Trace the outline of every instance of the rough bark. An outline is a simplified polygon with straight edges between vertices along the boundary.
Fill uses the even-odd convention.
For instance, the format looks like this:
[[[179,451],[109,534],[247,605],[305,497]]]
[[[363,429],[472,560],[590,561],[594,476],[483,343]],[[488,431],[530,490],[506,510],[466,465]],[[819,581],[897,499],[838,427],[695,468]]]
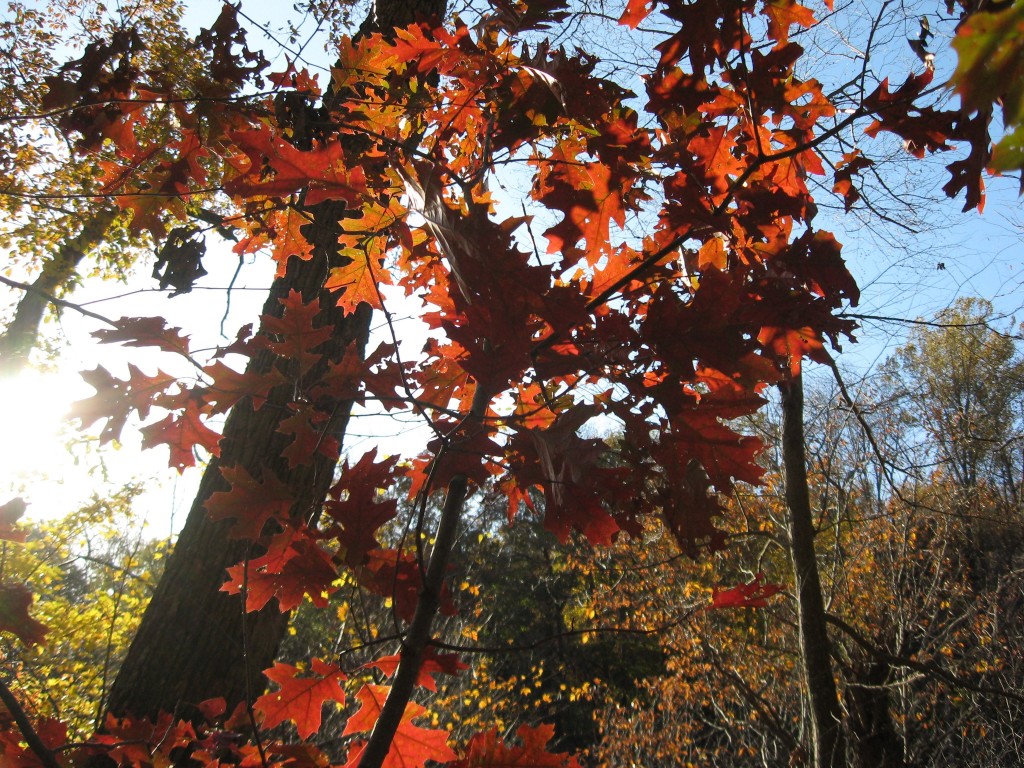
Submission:
[[[278,388],[265,406],[255,413],[247,402],[235,407],[225,423],[220,459],[210,463],[174,550],[108,697],[109,712],[151,717],[162,710],[188,717],[197,715],[196,705],[208,698],[225,697],[229,708],[260,695],[266,686],[262,671],[271,665],[289,619],[272,603],[260,612],[244,615],[240,597],[220,593],[226,569],[246,558],[250,544],[229,539],[226,524],[210,521],[204,504],[211,494],[226,487],[218,467],[240,465],[256,476],[272,471],[296,493],[293,514],[314,518],[322,505],[333,477],[334,463],[321,457],[312,466],[289,470],[281,454],[288,440],[277,432],[282,405],[290,399],[288,388]],[[320,292],[331,268],[341,264],[337,251],[341,206],[325,203],[311,210],[313,222],[306,235],[314,245],[314,258],[304,262],[292,258],[286,276],[275,281],[264,309],[265,314],[281,316],[280,297],[299,289],[307,302]],[[407,25],[420,16],[442,15],[444,0],[380,0],[360,32]],[[360,355],[369,330],[369,307],[347,317],[325,296],[318,324],[334,327],[332,358],[337,359],[354,339]],[[342,443],[351,403],[339,403],[328,432]],[[268,356],[253,359],[250,368],[264,369],[273,362]]]
[[[798,607],[800,650],[810,709],[812,748],[815,768],[845,768],[847,760],[841,707],[831,663],[831,655],[823,597],[814,546],[814,529],[806,467],[802,378],[798,376],[791,381],[779,385],[782,397],[783,427],[782,442],[791,557],[793,564]]]
[[[117,209],[110,207],[98,208],[86,221],[77,235],[63,242],[53,257],[46,261],[40,273],[32,284],[33,291],[26,291],[17,305],[14,318],[0,337],[0,375],[13,375],[27,364],[29,355],[36,344],[40,327],[48,301],[47,297],[70,285],[79,264],[103,239],[117,215]]]
[[[240,598],[219,592],[227,568],[261,552],[252,550],[251,542],[229,538],[230,521],[211,521],[205,506],[211,494],[228,488],[220,473],[220,466],[241,466],[257,478],[273,471],[295,493],[292,514],[310,519],[320,508],[333,478],[334,462],[318,454],[310,465],[289,469],[281,454],[291,438],[277,431],[286,404],[292,397],[290,386],[276,387],[265,405],[256,412],[247,401],[233,408],[225,424],[220,457],[208,465],[182,531],[110,692],[108,708],[112,713],[153,716],[160,711],[176,711],[185,718],[196,714],[195,705],[209,698],[223,696],[231,707],[258,694],[265,688],[261,672],[271,664],[289,618],[273,602],[260,612],[244,615]],[[280,316],[282,308],[278,300],[290,290],[300,290],[308,302],[320,292],[329,260],[323,251],[308,263],[292,259],[286,276],[276,281],[264,308],[265,315]],[[335,328],[330,344],[336,361],[353,340],[357,343],[348,352],[362,354],[369,327],[370,311],[367,305],[348,317],[328,303],[319,320]],[[352,403],[340,402],[325,432],[342,441]],[[248,369],[265,370],[274,362],[270,353],[255,357]]]
[[[849,715],[852,764],[857,768],[904,768],[904,746],[892,719],[893,705],[890,694],[892,667],[887,661],[875,660],[857,665],[854,669],[853,682],[848,682],[846,697]]]

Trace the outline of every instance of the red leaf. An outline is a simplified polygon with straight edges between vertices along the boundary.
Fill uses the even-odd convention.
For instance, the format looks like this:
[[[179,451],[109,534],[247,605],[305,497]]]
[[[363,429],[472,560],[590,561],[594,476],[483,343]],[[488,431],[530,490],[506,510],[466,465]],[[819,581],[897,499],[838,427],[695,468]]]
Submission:
[[[391,599],[395,615],[404,621],[412,621],[419,596],[421,585],[421,569],[414,556],[391,549],[375,549],[366,553],[365,564],[358,571],[360,584],[375,593]]]
[[[281,454],[287,459],[289,469],[311,464],[315,454],[319,453],[333,460],[338,458],[340,447],[336,439],[324,432],[330,420],[330,415],[307,404],[302,404],[297,412],[281,421],[277,431],[285,435],[290,435],[294,438]]]
[[[264,472],[265,476],[262,481],[257,481],[243,467],[220,467],[221,474],[230,485],[230,490],[213,493],[206,503],[207,510],[213,520],[232,519],[237,520],[230,533],[233,538],[258,539],[266,522],[273,518],[283,521],[287,520],[293,500],[293,494],[269,469]]]
[[[397,458],[386,459],[379,463],[374,463],[377,449],[373,449],[361,457],[357,463],[350,467],[347,462],[342,468],[339,482],[332,487],[330,493],[332,498],[326,502],[325,511],[338,525],[338,530],[333,532],[344,549],[344,561],[353,568],[364,565],[370,551],[381,547],[376,538],[376,531],[395,516],[398,502],[393,498],[385,498],[384,493],[394,482],[392,473],[397,463]]]
[[[141,429],[143,447],[148,448],[163,444],[169,445],[170,457],[169,465],[178,469],[180,474],[186,467],[195,466],[194,446],[199,445],[215,456],[219,456],[220,452],[219,443],[221,435],[205,426],[200,419],[201,412],[198,405],[194,399],[189,399],[184,412],[178,415],[170,415],[160,422],[146,426]]]
[[[783,591],[782,585],[764,583],[765,573],[758,573],[750,583],[722,590],[715,589],[710,607],[714,609],[738,607],[766,607],[767,599]]]
[[[281,612],[289,611],[298,606],[307,595],[316,607],[323,608],[327,606],[328,595],[337,589],[333,584],[338,575],[330,554],[320,547],[316,539],[305,529],[290,528],[273,537],[265,555],[236,565],[228,569],[228,579],[220,590],[229,594],[239,594],[246,588],[246,610],[250,612],[262,609],[272,598],[276,598]]]
[[[333,336],[332,328],[328,326],[314,327],[314,321],[320,311],[319,297],[305,304],[301,293],[293,288],[286,297],[278,300],[284,308],[283,314],[280,318],[269,315],[262,315],[263,331],[278,337],[267,343],[268,348],[285,359],[299,363],[301,372],[305,373],[323,357],[312,350]]]
[[[81,372],[82,378],[97,391],[95,395],[72,404],[69,417],[79,419],[83,428],[101,419],[107,419],[106,424],[100,434],[100,443],[104,444],[119,437],[132,411],[136,411],[140,418],[147,418],[156,397],[177,381],[176,377],[158,371],[155,376],[147,376],[129,362],[129,380],[115,379],[104,367],[98,366],[93,370]]]
[[[198,705],[199,710],[207,722],[212,722],[223,716],[227,710],[226,700],[222,697],[217,697],[205,700]]]
[[[634,29],[650,14],[653,9],[653,4],[652,0],[629,0],[623,13],[619,20],[619,23]]]
[[[347,678],[338,667],[314,658],[311,663],[313,675],[308,677],[298,677],[299,670],[292,665],[277,663],[270,669],[264,671],[265,676],[279,686],[279,690],[259,697],[253,705],[262,718],[262,729],[269,729],[287,720],[294,722],[299,736],[304,739],[317,732],[321,724],[322,707],[325,701],[345,702],[345,694],[338,682]]]
[[[439,729],[426,729],[415,725],[411,722],[425,713],[427,709],[411,701],[407,706],[387,756],[383,762],[382,768],[421,768],[428,761],[446,763],[457,759],[457,755],[447,745],[448,733]],[[356,695],[362,706],[349,720],[343,735],[370,731],[376,723],[390,688],[386,686],[364,685]],[[351,748],[346,768],[354,768],[358,763],[365,744],[357,741]]]
[[[230,137],[248,158],[248,167],[238,176],[224,185],[229,194],[244,197],[285,197],[300,190],[306,189],[305,205],[314,205],[329,199],[343,199],[355,207],[367,192],[365,176],[361,167],[349,168],[345,166],[343,149],[338,141],[330,141],[308,151],[299,150],[280,136],[275,136],[269,128],[230,132]]]
[[[104,343],[120,343],[132,347],[141,347],[154,346],[166,351],[185,356],[189,354],[189,337],[184,335],[178,327],[167,327],[165,318],[158,317],[123,317],[117,321],[117,327],[112,329],[98,329],[91,334]]]
[[[29,616],[28,610],[33,601],[33,593],[23,585],[6,583],[0,585],[0,631],[12,632],[24,642],[29,645],[43,642],[47,629],[44,625]]]
[[[474,734],[467,746],[465,756],[451,767],[454,768],[580,768],[577,759],[569,753],[551,753],[546,750],[546,746],[554,735],[554,726],[550,724],[542,724],[536,727],[520,726],[515,736],[521,741],[521,746],[508,746],[499,737],[496,729],[481,733]]]
[[[416,684],[431,691],[437,691],[436,681],[433,676],[440,673],[455,674],[464,669],[468,669],[468,665],[461,662],[455,654],[448,654],[438,655],[433,648],[428,648],[417,678]],[[395,674],[401,659],[400,655],[391,655],[389,656],[381,657],[365,665],[380,670],[385,676],[390,677]]]
[[[276,367],[265,373],[254,371],[239,372],[218,360],[203,369],[203,373],[212,380],[205,394],[205,400],[210,408],[210,413],[225,413],[241,400],[247,397],[251,397],[253,409],[258,410],[263,406],[272,388],[288,381]]]

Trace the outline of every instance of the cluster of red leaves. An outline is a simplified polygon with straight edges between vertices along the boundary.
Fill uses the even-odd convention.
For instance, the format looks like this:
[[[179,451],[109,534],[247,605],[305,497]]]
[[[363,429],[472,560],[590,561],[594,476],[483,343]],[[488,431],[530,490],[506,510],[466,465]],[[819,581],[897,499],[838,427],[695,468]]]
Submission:
[[[660,515],[685,548],[722,545],[714,520],[736,481],[759,482],[758,440],[738,433],[730,423],[760,408],[764,388],[799,372],[803,358],[822,362],[854,325],[834,313],[859,295],[832,235],[817,229],[808,176],[825,174],[820,140],[873,113],[868,132],[896,131],[918,152],[943,150],[957,129],[949,115],[916,106],[928,76],[913,76],[894,93],[883,84],[857,112],[841,119],[816,80],[799,78],[795,66],[804,52],[789,30],[813,24],[814,14],[794,0],[661,0],[654,5],[676,30],[656,46],[660,58],[648,76],[644,120],[624,88],[595,74],[595,61],[541,44],[530,50],[515,35],[558,19],[562,3],[505,3],[479,28],[417,26],[342,43],[333,77],[332,115],[344,133],[360,137],[360,156],[351,158],[336,134],[296,145],[290,127],[267,118],[275,106],[204,100],[202,109],[174,106],[181,133],[171,144],[146,144],[147,105],[190,103],[170,82],[140,90],[137,74],[124,69],[134,38],[98,47],[51,79],[51,107],[66,110],[65,126],[85,152],[112,141],[120,160],[107,168],[105,190],[135,212],[134,226],[161,235],[165,216],[207,183],[204,159],[217,156],[228,169],[223,191],[238,208],[239,253],[270,247],[283,275],[289,258],[309,259],[308,206],[343,201],[339,235],[342,258],[326,285],[342,308],[384,307],[381,285],[395,285],[427,307],[422,319],[445,340],[428,343],[420,360],[402,360],[387,343],[368,356],[327,354],[319,301],[286,295],[281,317],[264,316],[261,335],[242,334],[199,369],[200,383],[191,386],[162,373],[118,379],[100,367],[86,376],[98,393],[75,408],[84,425],[106,418],[102,440],[116,439],[134,413],[144,421],[155,406],[170,415],[143,428],[145,445],[169,444],[172,466],[190,466],[197,446],[217,454],[219,438],[203,422],[246,399],[257,412],[277,386],[292,393],[281,427],[288,466],[302,466],[318,453],[337,459],[340,447],[323,435],[339,403],[377,399],[388,408],[415,407],[437,436],[420,458],[404,463],[370,454],[343,470],[320,521],[292,513],[292,494],[269,467],[258,477],[239,467],[221,469],[230,489],[214,494],[207,505],[213,518],[233,520],[232,535],[260,542],[264,554],[231,569],[225,591],[244,592],[248,611],[274,600],[285,611],[307,596],[321,606],[344,566],[364,587],[393,599],[397,617],[409,621],[421,588],[423,566],[413,553],[382,547],[377,533],[397,512],[386,494],[404,474],[421,500],[458,476],[496,483],[507,493],[509,517],[541,497],[547,526],[563,539],[575,530],[599,544],[637,530],[638,515]],[[200,733],[183,724],[111,724],[97,749],[126,766],[181,748],[193,761],[252,763],[255,749],[216,729]],[[318,731],[322,702],[344,699],[338,667],[315,661],[308,677],[281,664],[266,673],[280,687],[256,703],[263,729],[291,720],[304,738]],[[533,171],[532,202],[556,220],[544,233],[547,254],[524,253],[515,234],[528,219],[498,219],[484,180],[497,161],[524,160]],[[521,731],[522,747],[504,747],[492,733],[470,743],[459,765],[574,765],[543,750],[549,731]],[[203,39],[224,82],[257,79],[263,62],[245,48],[232,10]],[[443,733],[412,724],[422,710],[412,706],[401,723],[389,766],[456,761]],[[157,348],[190,358],[189,339],[157,318],[125,318],[102,341]],[[346,735],[372,728],[386,688],[365,686]],[[837,167],[835,189],[849,207],[858,199],[853,177],[871,162],[850,154]],[[775,588],[757,583],[717,593],[714,606],[757,605]],[[317,91],[308,75],[290,72],[273,77],[279,96],[314,97]],[[613,418],[622,434],[615,445],[579,435],[595,417]],[[314,747],[269,746],[288,765],[323,765]],[[635,28],[655,9],[647,0],[630,0],[621,22]],[[268,361],[244,376],[223,362],[228,354]],[[619,234],[631,218],[652,223],[642,241]],[[748,28],[760,16],[771,44],[753,48]],[[489,396],[484,418],[465,418],[479,391]],[[23,638],[37,636],[12,598]],[[657,206],[645,184],[661,182]]]

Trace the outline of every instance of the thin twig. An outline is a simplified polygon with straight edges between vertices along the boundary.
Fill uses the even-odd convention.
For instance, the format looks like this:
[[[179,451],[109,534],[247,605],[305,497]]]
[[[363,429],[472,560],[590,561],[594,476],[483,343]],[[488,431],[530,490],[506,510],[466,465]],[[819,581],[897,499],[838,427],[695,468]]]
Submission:
[[[833,615],[828,615],[825,620],[846,634],[858,645],[877,659],[895,667],[902,667],[933,676],[954,687],[986,695],[998,696],[1024,704],[1024,695],[1007,690],[972,683],[942,668],[935,662],[922,662],[902,656],[894,655],[880,648],[865,637],[857,630],[845,621]]]
[[[82,306],[66,300],[58,298],[30,284],[20,282],[0,275],[0,282],[10,287],[40,296],[52,304],[59,307],[73,310],[81,314],[109,325],[115,328],[119,327],[117,322],[109,318],[86,309]]]

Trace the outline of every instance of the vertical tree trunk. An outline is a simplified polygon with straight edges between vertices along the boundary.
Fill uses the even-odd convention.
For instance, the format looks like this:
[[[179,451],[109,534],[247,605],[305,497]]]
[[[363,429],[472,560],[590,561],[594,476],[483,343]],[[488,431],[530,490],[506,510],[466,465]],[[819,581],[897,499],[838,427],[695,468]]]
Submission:
[[[791,381],[779,385],[782,397],[783,433],[782,437],[791,557],[793,564],[798,606],[800,649],[810,708],[814,762],[815,768],[843,768],[846,764],[846,750],[841,709],[831,662],[823,598],[814,546],[814,531],[806,467],[802,379],[799,375]]]
[[[289,618],[272,602],[260,612],[244,615],[241,598],[220,592],[227,568],[245,559],[252,544],[229,539],[225,521],[212,522],[204,506],[211,493],[227,488],[218,468],[239,464],[256,477],[272,471],[294,492],[293,514],[310,518],[317,515],[333,478],[334,462],[319,456],[312,465],[290,470],[281,454],[289,439],[277,432],[283,404],[292,398],[288,387],[279,387],[258,412],[245,401],[234,408],[226,421],[220,459],[210,463],[179,539],[109,694],[107,707],[111,713],[153,717],[160,711],[176,711],[181,717],[195,717],[197,704],[211,697],[225,697],[229,708],[260,695],[266,684],[261,672],[272,663]],[[339,218],[345,214],[343,206],[329,202],[311,208],[313,222],[305,233],[315,249],[310,261],[290,260],[286,276],[275,281],[263,313],[279,317],[282,311],[278,299],[298,289],[307,303],[320,293],[331,268],[340,264],[338,253]],[[334,328],[328,356],[337,361],[354,339],[360,355],[367,338],[371,313],[366,305],[348,317],[325,295],[317,324]],[[419,16],[443,15],[444,0],[379,0],[359,32],[409,25]],[[326,432],[341,444],[352,403],[338,403]],[[274,360],[269,354],[252,359],[250,370],[266,370]]]
[[[846,700],[848,704],[851,748],[851,763],[858,768],[904,768],[904,746],[896,730],[892,715],[893,708],[889,686],[892,667],[888,662],[877,660],[869,660],[854,666],[852,680],[847,684]]]
[[[227,568],[254,554],[251,542],[228,538],[232,521],[211,521],[204,506],[212,493],[229,488],[219,472],[221,466],[242,466],[256,478],[272,472],[288,485],[294,496],[292,515],[311,518],[322,504],[332,480],[335,463],[318,453],[309,465],[289,469],[282,453],[291,438],[276,431],[292,395],[290,384],[273,389],[267,403],[257,412],[247,401],[233,408],[225,424],[220,457],[208,464],[186,522],[110,692],[108,708],[112,713],[154,717],[158,711],[176,711],[185,718],[196,714],[195,706],[206,699],[222,695],[231,707],[263,691],[262,670],[271,665],[288,620],[273,601],[260,612],[244,615],[240,598],[220,592]],[[328,259],[323,252],[307,263],[292,258],[286,276],[276,281],[264,308],[265,315],[280,316],[282,308],[278,300],[290,290],[300,290],[307,302],[318,294],[326,275]],[[363,354],[371,313],[367,304],[348,317],[327,301],[319,322],[333,326],[332,358],[337,360],[353,340],[349,354]],[[351,402],[340,403],[324,432],[340,442],[344,438]],[[265,371],[273,362],[273,354],[265,353],[253,359],[248,370]]]

